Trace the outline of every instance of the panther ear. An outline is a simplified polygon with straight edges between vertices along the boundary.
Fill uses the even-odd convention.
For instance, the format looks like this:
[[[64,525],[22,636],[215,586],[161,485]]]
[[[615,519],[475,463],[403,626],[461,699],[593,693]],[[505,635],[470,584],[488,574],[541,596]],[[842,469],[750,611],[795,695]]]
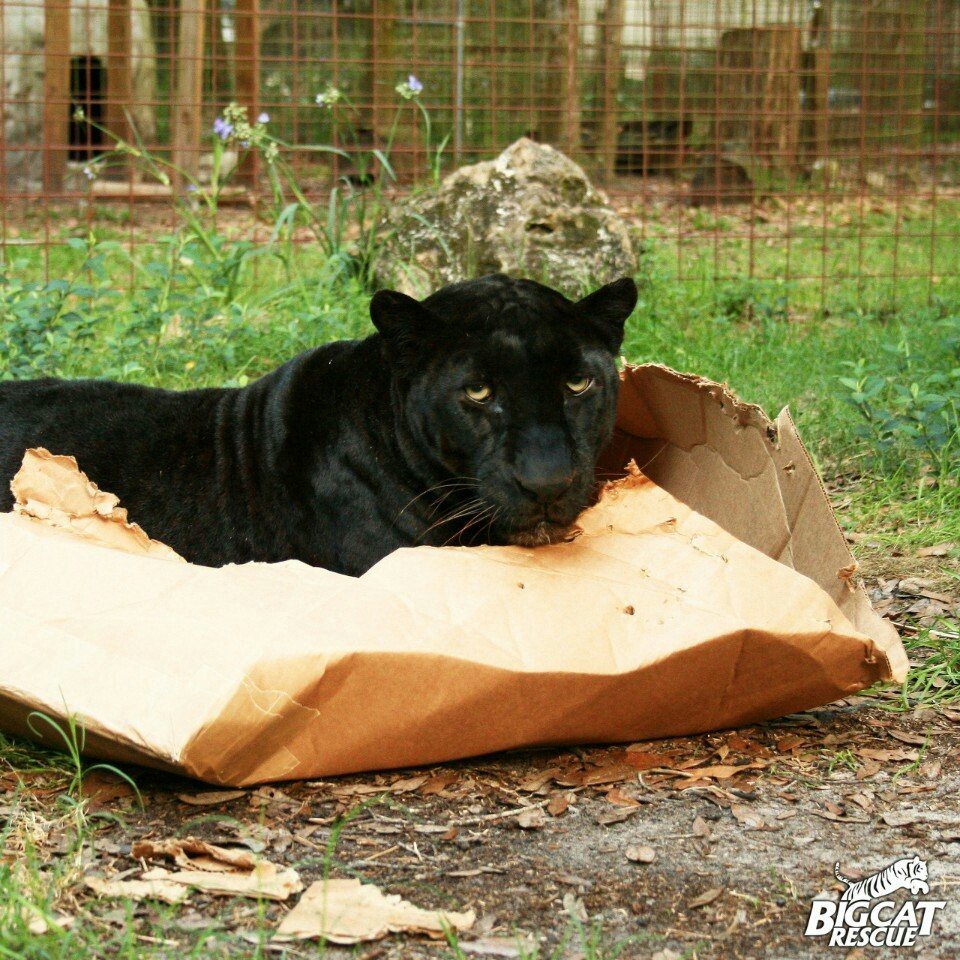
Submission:
[[[411,297],[398,291],[382,290],[375,293],[370,303],[370,316],[375,327],[382,335],[392,356],[402,360],[413,356],[423,341],[434,321],[430,313],[417,301]]]
[[[617,354],[623,339],[625,323],[636,305],[638,293],[636,284],[632,278],[625,277],[604,286],[577,302],[574,307],[578,314],[591,325],[602,338],[611,353]]]

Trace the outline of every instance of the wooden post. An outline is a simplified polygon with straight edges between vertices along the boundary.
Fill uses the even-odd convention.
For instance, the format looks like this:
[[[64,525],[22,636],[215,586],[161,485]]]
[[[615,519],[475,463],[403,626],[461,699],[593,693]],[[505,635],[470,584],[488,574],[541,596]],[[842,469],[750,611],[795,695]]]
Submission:
[[[247,108],[249,121],[254,124],[260,112],[260,7],[259,0],[236,0],[235,26],[235,77],[237,102]],[[255,151],[247,155],[238,171],[238,176],[241,181],[251,186],[255,185],[258,178],[258,156]]]
[[[203,64],[205,19],[205,0],[184,0],[184,7],[180,10],[177,59],[177,71],[175,79],[173,127],[173,163],[194,179],[198,178],[201,137]]]
[[[604,178],[610,178],[614,174],[618,139],[617,96],[620,84],[622,61],[622,40],[624,13],[624,0],[606,0],[604,8],[603,31],[603,59],[602,63],[603,79],[601,127],[600,137],[602,173]]]
[[[375,140],[379,146],[384,146],[395,111],[397,98],[392,89],[398,81],[395,61],[396,0],[373,0],[372,7],[372,126]]]
[[[566,15],[565,19],[566,47],[564,63],[564,71],[561,77],[563,114],[561,126],[561,142],[563,150],[569,155],[573,155],[580,150],[581,130],[580,93],[578,83],[578,65],[580,21],[579,23],[580,4],[579,0],[566,0]]]
[[[105,122],[106,130],[128,143],[131,138],[129,114],[133,101],[132,62],[132,25],[130,0],[109,0],[107,26],[108,48],[106,69],[107,73]]]
[[[829,90],[831,70],[831,50],[832,0],[823,0],[812,15],[808,40],[807,62],[809,73],[804,79],[807,94],[806,111],[810,121],[805,127],[809,132],[809,139],[806,146],[807,162],[811,164],[827,157],[829,151],[830,121]]]
[[[69,144],[70,100],[70,0],[44,0],[44,97],[43,120],[43,154],[44,184],[46,192],[55,192],[62,189]]]

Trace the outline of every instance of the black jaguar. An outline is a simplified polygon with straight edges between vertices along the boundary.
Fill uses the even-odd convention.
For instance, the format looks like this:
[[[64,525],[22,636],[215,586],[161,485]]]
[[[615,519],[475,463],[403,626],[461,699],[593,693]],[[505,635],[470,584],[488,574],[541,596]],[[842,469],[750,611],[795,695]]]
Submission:
[[[0,511],[12,508],[8,486],[28,446],[76,456],[82,469],[102,488],[118,495],[135,521],[191,561],[204,565],[297,559],[343,573],[360,574],[390,552],[402,546],[492,543],[535,545],[561,539],[595,495],[594,465],[613,428],[618,388],[615,360],[638,293],[632,279],[621,279],[576,302],[536,282],[496,275],[446,286],[421,302],[394,291],[376,292],[369,307],[377,332],[363,340],[332,343],[303,353],[244,389],[204,389],[179,392],[101,381],[42,380],[0,383]]]

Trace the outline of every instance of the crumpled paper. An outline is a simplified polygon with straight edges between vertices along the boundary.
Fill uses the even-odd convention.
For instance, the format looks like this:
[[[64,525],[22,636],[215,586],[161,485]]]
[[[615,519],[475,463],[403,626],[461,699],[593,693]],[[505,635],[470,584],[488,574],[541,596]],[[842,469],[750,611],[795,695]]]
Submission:
[[[114,502],[71,473],[69,459],[39,454],[17,486],[25,509],[57,524],[0,514],[0,621],[4,626],[4,656],[0,661],[0,726],[27,735],[31,709],[59,719],[71,712],[87,727],[87,752],[104,758],[148,764],[219,784],[237,785],[430,763],[521,746],[638,740],[737,726],[824,704],[881,680],[902,679],[907,658],[893,628],[876,616],[848,569],[852,559],[808,457],[786,411],[775,422],[712,382],[649,365],[625,371],[616,436],[599,469],[615,473],[633,459],[640,469],[607,487],[598,504],[581,516],[579,538],[547,547],[418,548],[395,551],[358,579],[291,562],[210,569],[155,554]],[[138,541],[136,553],[93,545],[104,525]],[[65,508],[81,490],[79,517]]]

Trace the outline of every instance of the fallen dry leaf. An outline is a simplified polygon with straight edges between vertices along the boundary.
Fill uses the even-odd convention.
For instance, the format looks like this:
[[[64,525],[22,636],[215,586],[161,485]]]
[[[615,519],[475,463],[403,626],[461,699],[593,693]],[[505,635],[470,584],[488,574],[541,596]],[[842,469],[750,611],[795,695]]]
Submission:
[[[93,770],[84,776],[81,787],[81,794],[89,803],[90,809],[100,809],[104,805],[110,802],[135,796],[135,791],[127,781],[107,771],[101,770]]]
[[[143,874],[142,880],[157,880],[205,890],[213,894],[258,897],[283,901],[304,888],[297,872],[257,858],[250,850],[220,847],[192,837],[182,839],[172,838],[157,841],[143,840],[132,844],[131,853],[134,858],[144,860],[169,860],[184,870],[172,871],[157,867]]]
[[[709,825],[703,817],[698,816],[693,820],[692,831],[694,835],[703,839],[710,839],[712,833]]]
[[[605,793],[605,799],[610,803],[619,806],[623,806],[630,807],[639,806],[640,802],[635,797],[624,794],[622,790],[618,787],[613,787]]]
[[[229,790],[225,791],[211,791],[192,794],[182,793],[177,795],[177,799],[184,803],[194,806],[206,806],[215,805],[228,802],[245,796],[246,791],[240,790]]]
[[[582,924],[588,920],[588,913],[585,905],[582,899],[572,892],[567,892],[563,897],[563,907],[568,916]]]
[[[669,761],[660,755],[646,751],[628,749],[625,754],[625,763],[630,766],[633,770],[641,772],[649,769],[665,767],[669,766]]]
[[[516,789],[521,792],[538,792],[562,773],[560,767],[553,767],[532,774],[522,780]]]
[[[724,892],[724,887],[712,888],[697,896],[688,903],[688,908],[695,909],[708,905],[718,899]]]
[[[882,764],[876,760],[867,760],[861,764],[854,777],[859,781],[867,779],[879,773],[882,768]]]
[[[743,771],[753,769],[762,769],[769,765],[761,761],[757,761],[742,765],[716,765],[704,767],[700,767],[690,771],[700,778],[719,779],[728,779]]]
[[[147,899],[158,900],[171,904],[183,902],[189,895],[188,888],[180,884],[162,880],[110,880],[95,876],[89,876],[84,879],[85,886],[101,897],[118,897],[139,900]]]
[[[919,757],[919,752],[915,750],[868,748],[860,748],[855,752],[861,757],[882,762],[889,762],[894,761],[908,763],[915,762]]]
[[[443,771],[429,778],[424,784],[420,791],[422,795],[427,796],[440,794],[448,787],[456,783],[459,779],[459,774],[454,771]]]
[[[906,731],[889,730],[888,733],[890,737],[903,743],[911,745],[923,746],[928,741],[929,737]]]
[[[763,819],[752,809],[748,806],[741,804],[732,804],[730,808],[731,812],[738,822],[748,829],[755,830],[762,829],[764,825]]]
[[[163,881],[203,890],[212,894],[226,896],[240,896],[283,901],[304,888],[298,873],[290,868],[281,869],[277,865],[267,861],[259,861],[253,870],[243,873],[218,873],[201,870],[170,871],[157,867],[145,872],[141,878],[146,881]]]
[[[531,956],[535,945],[517,938],[495,937],[489,937],[471,941],[460,941],[457,946],[460,951],[465,954],[503,958],[517,958]]]
[[[547,821],[547,817],[543,809],[539,807],[525,809],[516,817],[516,823],[521,829],[530,830],[542,828]]]
[[[835,822],[846,823],[870,823],[869,818],[863,817],[858,817],[842,814],[835,813],[829,810],[823,810],[821,811],[814,810],[809,811],[818,817]]]
[[[955,542],[946,542],[922,548],[917,551],[917,557],[941,557],[946,556],[958,546]]]
[[[131,854],[135,859],[151,860],[164,859],[172,861],[179,867],[210,872],[251,872],[258,862],[251,850],[220,847],[192,837],[181,838],[173,838],[155,841],[147,840],[136,841],[132,846]]]
[[[881,818],[886,825],[894,827],[901,827],[911,825],[922,821],[916,812],[912,811],[889,811],[881,814]]]
[[[396,895],[386,895],[375,885],[362,883],[356,879],[333,879],[314,882],[296,905],[281,922],[277,933],[277,937],[302,939],[322,937],[335,943],[350,944],[380,939],[391,933],[403,932],[443,935],[445,928],[461,931],[470,929],[475,923],[475,914],[471,909],[463,913],[425,910],[408,903]]]
[[[922,764],[919,771],[921,775],[926,779],[939,779],[942,772],[942,761],[936,760],[930,760]]]
[[[579,776],[574,782],[567,784],[565,780],[563,785],[580,786],[596,786],[622,782],[628,780],[635,780],[637,771],[631,766],[625,763],[615,763],[582,771]]]
[[[391,783],[386,790],[392,794],[401,794],[415,791],[427,783],[429,777],[423,776],[400,779]]]
[[[567,795],[557,795],[552,798],[547,805],[546,809],[549,814],[554,817],[558,817],[564,814],[570,805],[570,797]]]
[[[596,817],[596,824],[603,826],[607,826],[622,822],[626,820],[636,813],[641,807],[619,807],[601,814]]]
[[[654,862],[656,858],[656,851],[651,846],[639,846],[634,845],[627,847],[625,852],[626,858],[632,862],[647,864]]]

